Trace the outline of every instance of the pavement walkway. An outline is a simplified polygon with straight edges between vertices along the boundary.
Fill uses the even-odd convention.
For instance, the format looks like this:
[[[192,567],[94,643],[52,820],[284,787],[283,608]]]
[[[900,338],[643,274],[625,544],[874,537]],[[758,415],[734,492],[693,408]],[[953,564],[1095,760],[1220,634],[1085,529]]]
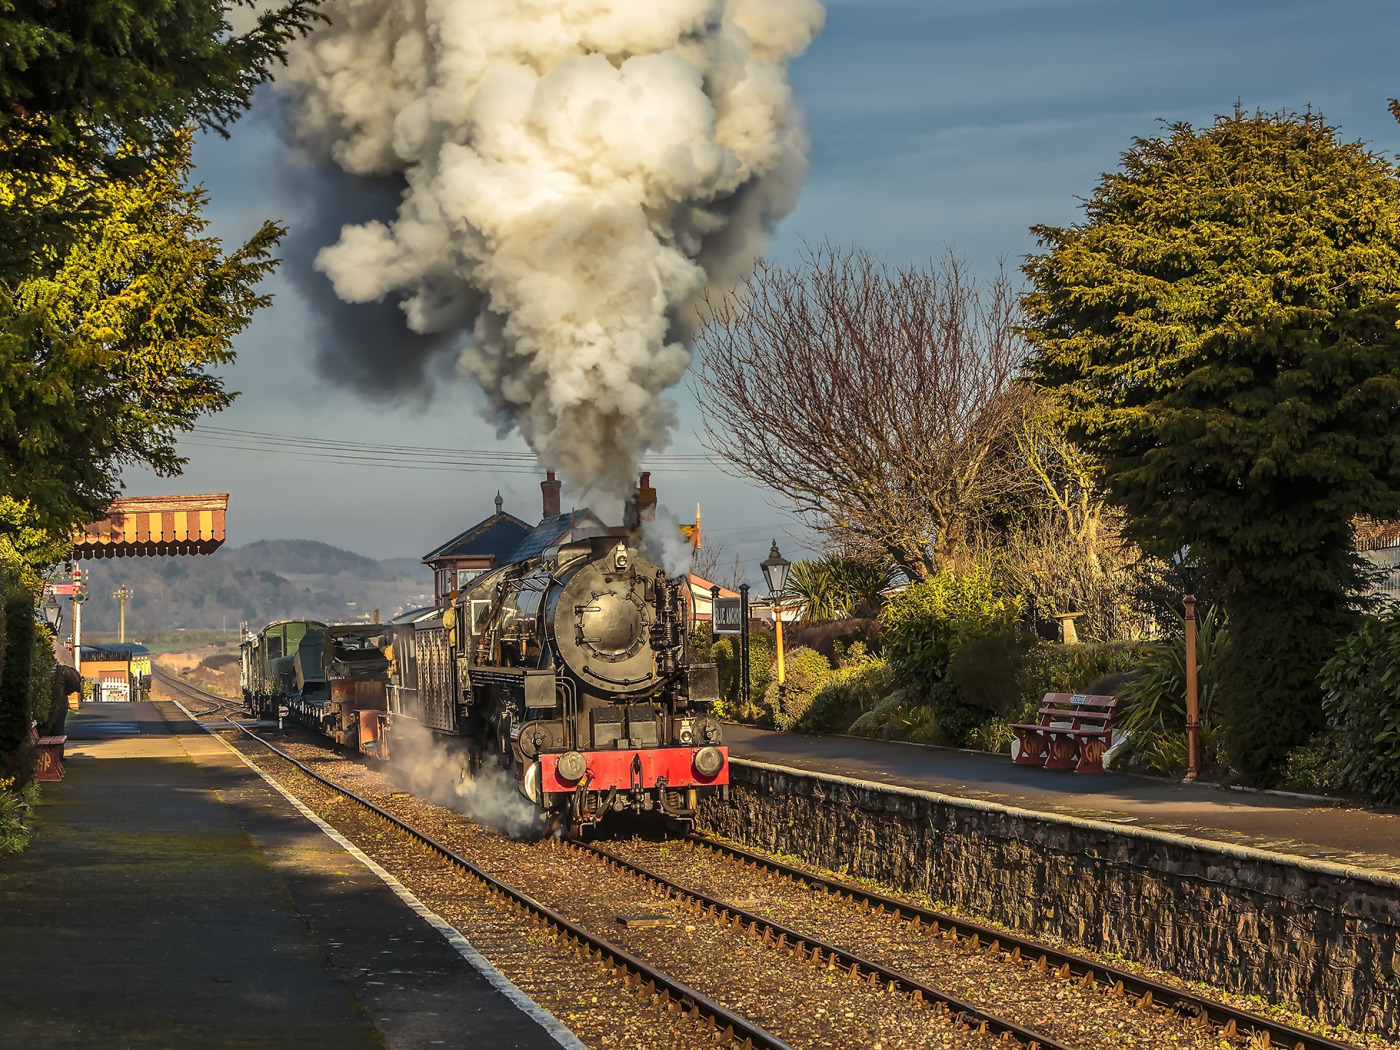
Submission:
[[[1009,757],[881,740],[771,732],[737,724],[725,724],[725,738],[733,757],[841,775],[880,784],[900,785],[1022,808],[1159,830],[1191,837],[1400,874],[1400,813],[1261,792],[1248,792],[1113,773],[1081,775],[1013,764]]]
[[[169,722],[156,704],[89,704],[68,719],[68,777],[44,786],[36,835],[26,852],[0,860],[0,1005],[5,1045],[29,1047],[132,1047],[137,1046],[354,1048],[457,1046],[468,1031],[477,1050],[559,1048],[560,1044],[502,994],[377,877],[324,834],[212,737],[174,711]]]

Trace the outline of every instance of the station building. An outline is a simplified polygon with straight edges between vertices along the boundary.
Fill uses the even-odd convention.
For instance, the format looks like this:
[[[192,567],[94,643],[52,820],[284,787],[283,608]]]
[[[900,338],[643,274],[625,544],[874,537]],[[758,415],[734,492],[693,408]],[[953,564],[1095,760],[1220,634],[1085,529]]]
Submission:
[[[80,647],[82,675],[94,683],[92,700],[107,702],[123,702],[140,698],[148,692],[151,678],[151,654],[148,648],[138,643],[113,643]]]
[[[541,484],[541,518],[535,526],[505,511],[499,490],[495,499],[495,512],[422,557],[422,563],[433,572],[435,607],[448,604],[450,593],[465,591],[475,578],[501,565],[550,554],[566,544],[605,531],[608,527],[588,508],[561,511],[561,482],[551,470]],[[657,502],[656,490],[650,485],[650,473],[643,473],[628,511],[628,527],[635,527],[638,521],[654,519]],[[713,583],[691,573],[690,588],[695,620],[709,621]],[[695,523],[680,525],[681,535],[694,551],[701,547],[700,509],[697,504]],[[722,597],[737,597],[737,592],[722,588]]]

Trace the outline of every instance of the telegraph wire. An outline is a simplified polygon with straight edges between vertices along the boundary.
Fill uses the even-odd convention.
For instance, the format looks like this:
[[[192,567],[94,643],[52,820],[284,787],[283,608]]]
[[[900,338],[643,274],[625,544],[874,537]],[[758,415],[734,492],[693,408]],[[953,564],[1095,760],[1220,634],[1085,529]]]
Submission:
[[[221,440],[226,439],[272,446],[276,448],[293,447],[348,452],[368,452],[380,455],[401,452],[417,455],[435,455],[447,457],[467,457],[484,462],[501,462],[534,465],[537,461],[533,453],[483,449],[471,449],[352,441],[338,439],[278,434],[197,424],[194,431],[196,435]],[[649,463],[713,465],[712,457],[707,454],[657,453],[644,458]]]
[[[237,450],[275,458],[300,460],[309,458],[348,465],[465,473],[540,475],[543,471],[533,454],[490,450],[385,444],[266,433],[240,429],[198,425],[191,434],[180,438],[180,443],[199,447]],[[660,474],[722,472],[709,456],[698,454],[659,454],[643,460],[643,468]]]

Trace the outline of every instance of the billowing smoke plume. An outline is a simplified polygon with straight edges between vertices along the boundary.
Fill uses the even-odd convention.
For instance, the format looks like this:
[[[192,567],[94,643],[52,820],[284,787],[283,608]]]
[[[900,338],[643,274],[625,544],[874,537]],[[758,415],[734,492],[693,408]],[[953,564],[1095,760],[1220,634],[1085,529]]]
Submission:
[[[772,223],[792,209],[805,171],[804,138],[796,119],[784,65],[808,45],[824,18],[817,0],[332,0],[326,9],[333,22],[304,41],[282,81],[292,100],[290,128],[299,143],[359,177],[402,177],[406,188],[393,220],[351,223],[316,262],[346,303],[398,302],[413,333],[460,333],[460,370],[481,383],[501,431],[517,427],[541,459],[585,491],[621,496],[635,477],[639,457],[667,445],[675,407],[664,395],[688,367],[696,299],[707,285],[728,286],[751,266]]]
[[[328,165],[309,167],[290,159],[279,170],[279,188],[290,198],[295,209],[282,245],[283,271],[313,313],[313,350],[317,366],[334,380],[367,396],[385,400],[427,394],[429,377],[439,372],[454,346],[454,332],[416,333],[405,328],[403,313],[392,300],[348,304],[339,298],[330,282],[314,268],[315,258],[328,243],[334,242],[345,224],[391,219],[401,198],[402,178],[360,178]]]

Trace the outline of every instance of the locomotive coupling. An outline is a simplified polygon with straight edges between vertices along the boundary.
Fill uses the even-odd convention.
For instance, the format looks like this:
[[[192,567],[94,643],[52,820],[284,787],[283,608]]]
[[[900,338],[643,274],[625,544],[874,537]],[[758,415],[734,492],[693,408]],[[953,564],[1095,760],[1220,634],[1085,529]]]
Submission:
[[[700,749],[696,752],[693,760],[696,771],[704,777],[712,777],[719,773],[724,764],[724,756],[717,748],[708,746]]]

